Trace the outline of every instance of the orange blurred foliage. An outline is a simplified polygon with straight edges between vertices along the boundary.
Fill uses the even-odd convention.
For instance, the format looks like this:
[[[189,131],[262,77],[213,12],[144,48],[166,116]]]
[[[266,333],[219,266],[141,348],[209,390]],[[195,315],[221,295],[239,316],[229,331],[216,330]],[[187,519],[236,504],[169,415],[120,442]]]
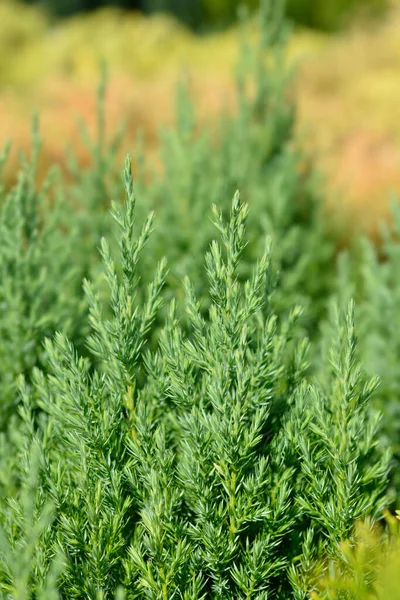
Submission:
[[[1,12],[5,7],[16,23],[21,23],[21,6],[10,0],[0,1],[0,144],[10,137],[16,147],[28,148],[30,143],[30,117],[35,107],[39,108],[44,142],[42,166],[63,162],[67,143],[73,145],[82,161],[88,160],[79,138],[76,115],[80,115],[92,131],[95,126],[95,89],[100,59],[105,58],[109,66],[110,76],[106,110],[110,131],[122,118],[128,123],[124,150],[132,150],[138,130],[143,132],[148,154],[157,148],[157,132],[160,126],[172,122],[174,109],[174,87],[182,72],[189,76],[201,121],[213,119],[223,106],[234,110],[232,70],[237,52],[237,32],[233,29],[222,34],[197,38],[168,17],[159,16],[150,18],[108,9],[83,17],[78,17],[53,25],[44,14],[29,13],[36,35],[27,26],[14,37],[10,33],[3,39],[4,19]],[[298,130],[302,141],[312,152],[328,178],[327,205],[337,211],[349,225],[376,235],[379,221],[388,215],[390,189],[400,190],[400,123],[397,118],[397,106],[400,96],[400,8],[394,7],[389,17],[369,29],[363,26],[333,37],[302,31],[295,32],[289,48],[289,57],[300,61],[295,87],[299,110]],[[16,54],[10,66],[1,60],[1,49],[12,45]],[[12,177],[16,167],[15,150],[7,173]]]

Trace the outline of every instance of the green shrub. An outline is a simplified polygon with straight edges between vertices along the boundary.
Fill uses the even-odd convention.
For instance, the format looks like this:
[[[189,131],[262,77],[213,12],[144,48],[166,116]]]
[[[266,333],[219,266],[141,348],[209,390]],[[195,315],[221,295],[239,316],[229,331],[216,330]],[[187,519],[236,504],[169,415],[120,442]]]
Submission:
[[[387,503],[389,452],[380,441],[379,415],[368,406],[377,381],[365,378],[358,363],[352,302],[345,316],[334,315],[322,345],[329,346],[318,377],[311,378],[308,366],[308,335],[315,337],[334,283],[334,242],[322,219],[313,175],[300,168],[305,159],[296,147],[293,133],[295,112],[289,94],[290,73],[285,62],[284,47],[287,31],[281,3],[264,2],[260,11],[261,34],[257,45],[250,48],[244,35],[237,75],[237,115],[222,114],[216,136],[211,125],[199,128],[186,86],[178,88],[176,126],[162,133],[160,171],[147,164],[139,147],[135,164],[137,204],[129,159],[121,183],[115,172],[122,133],[108,140],[104,119],[104,79],[99,89],[97,130],[94,139],[82,128],[92,161],[85,169],[69,154],[70,182],[38,188],[36,178],[40,142],[35,125],[32,161],[22,160],[20,177],[13,190],[0,189],[0,305],[0,395],[3,432],[0,436],[0,598],[18,600],[34,598],[117,600],[182,598],[188,600],[227,598],[305,600],[326,565],[320,559],[340,557],[340,544],[350,536],[355,521],[368,516],[374,523]],[[236,189],[241,188],[250,206],[241,202]]]
[[[279,271],[280,283],[272,299],[278,313],[284,312],[296,302],[304,306],[304,324],[311,335],[324,312],[326,299],[332,288],[334,275],[335,239],[321,214],[322,202],[312,169],[304,168],[307,159],[297,146],[295,139],[295,110],[290,97],[291,69],[286,65],[285,50],[287,27],[281,4],[264,2],[259,15],[261,33],[257,43],[249,45],[245,22],[242,28],[240,55],[236,75],[236,97],[237,113],[232,115],[227,111],[211,124],[200,124],[196,116],[195,104],[184,81],[178,86],[175,125],[160,132],[160,166],[155,167],[143,158],[144,149],[138,149],[134,163],[139,214],[143,217],[150,208],[156,211],[158,224],[150,242],[151,250],[142,265],[140,275],[145,283],[159,260],[166,254],[171,266],[167,279],[167,294],[180,296],[182,278],[188,273],[192,275],[198,295],[207,297],[202,260],[212,238],[212,227],[204,216],[216,202],[227,215],[230,204],[223,199],[231,197],[238,187],[243,191],[252,209],[249,226],[251,232],[242,268],[244,277],[260,251],[260,240],[268,233],[272,238],[275,248],[275,270]],[[97,261],[96,251],[101,235],[106,234],[113,245],[115,239],[106,216],[110,198],[119,196],[120,184],[117,174],[116,162],[123,132],[118,132],[113,140],[108,140],[105,133],[104,96],[106,89],[102,83],[99,96],[98,125],[96,137],[92,140],[84,129],[83,134],[92,159],[91,164],[83,169],[70,157],[70,175],[73,181],[65,190],[65,199],[77,207],[82,238],[75,251],[94,268]]]
[[[223,243],[213,242],[205,260],[210,296],[208,320],[203,318],[190,279],[185,282],[185,303],[191,325],[185,335],[176,319],[173,301],[157,349],[145,348],[160,302],[166,266],[161,262],[143,304],[136,303],[138,261],[151,229],[152,216],[145,223],[137,241],[134,237],[134,199],[129,160],[125,166],[126,208],[123,214],[114,207],[114,218],[119,226],[120,276],[104,239],[101,246],[103,266],[110,293],[111,317],[103,317],[103,304],[89,283],[85,284],[91,330],[88,346],[99,367],[92,369],[88,359],[81,358],[67,337],[61,334],[46,343],[48,377],[36,369],[31,390],[22,383],[24,433],[18,451],[21,488],[0,510],[3,538],[0,566],[0,587],[14,598],[24,582],[24,598],[37,593],[49,582],[62,562],[64,567],[59,584],[62,598],[112,598],[121,583],[126,589],[126,598],[265,598],[271,593],[277,598],[306,598],[315,564],[322,552],[337,553],[337,544],[349,535],[354,521],[369,513],[375,518],[384,506],[388,456],[375,445],[376,420],[366,407],[375,382],[363,383],[355,359],[355,344],[351,309],[345,323],[338,328],[337,344],[331,351],[331,373],[324,385],[305,382],[307,342],[291,340],[299,310],[295,307],[288,318],[278,319],[268,307],[268,284],[271,280],[269,243],[248,280],[239,281],[240,264],[245,245],[247,209],[235,194],[229,222],[214,208],[214,221]],[[32,490],[31,448],[40,448],[35,495]],[[38,405],[44,416],[35,429],[31,411]],[[53,524],[48,523],[49,503],[53,504]]]
[[[16,383],[18,376],[22,374],[28,378],[33,368],[42,365],[45,355],[43,341],[46,336],[52,336],[58,328],[69,335],[79,347],[85,336],[83,298],[79,288],[83,273],[79,268],[79,262],[72,262],[72,250],[78,239],[71,215],[60,194],[57,172],[53,171],[41,187],[37,186],[36,175],[40,146],[40,141],[35,120],[32,157],[29,161],[23,156],[17,183],[9,192],[3,186],[0,191],[0,303],[2,314],[0,321],[0,430],[5,431],[10,415],[15,414],[18,397]],[[8,153],[7,148],[1,162],[5,163]]]
[[[231,116],[227,112],[209,126],[202,126],[197,122],[194,104],[183,83],[178,90],[175,128],[163,131],[160,147],[162,174],[154,178],[145,170],[137,179],[139,207],[143,214],[148,206],[157,211],[158,225],[150,242],[151,250],[144,272],[151,272],[167,248],[167,257],[171,267],[167,283],[175,295],[185,274],[190,273],[200,296],[207,289],[201,258],[207,250],[212,236],[212,228],[203,216],[217,203],[226,216],[230,207],[226,201],[238,188],[244,194],[251,208],[249,224],[249,241],[243,261],[242,270],[244,277],[261,250],[260,242],[267,234],[271,236],[275,248],[274,267],[279,272],[280,283],[272,299],[279,314],[298,302],[304,306],[306,326],[311,334],[324,311],[325,301],[332,288],[334,275],[335,247],[334,237],[321,213],[322,204],[313,171],[301,167],[307,160],[297,147],[295,137],[295,109],[290,97],[291,69],[286,65],[285,52],[287,24],[282,11],[282,3],[263,2],[259,13],[260,37],[254,45],[247,42],[246,24],[243,24],[241,51],[236,74],[236,98],[238,114]]]
[[[375,374],[381,379],[375,397],[375,404],[383,413],[383,434],[392,446],[394,454],[394,467],[393,472],[395,488],[398,495],[400,483],[398,472],[400,461],[400,376],[398,360],[400,350],[397,326],[400,316],[400,288],[399,284],[400,264],[399,242],[400,226],[400,208],[393,202],[392,225],[382,228],[382,243],[379,251],[368,239],[356,240],[354,252],[343,254],[339,263],[338,292],[342,304],[347,303],[349,296],[357,299],[357,317],[359,342],[359,355],[367,375]]]
[[[166,253],[171,266],[166,281],[166,298],[176,298],[178,315],[183,319],[181,281],[190,272],[205,314],[209,300],[202,259],[212,239],[212,226],[204,216],[217,202],[226,216],[230,204],[223,201],[241,187],[252,208],[249,221],[249,241],[241,265],[241,278],[247,278],[261,249],[260,243],[268,232],[274,244],[274,271],[280,271],[280,282],[270,299],[278,314],[287,314],[293,304],[301,303],[304,307],[302,325],[311,334],[315,331],[333,282],[334,264],[334,243],[321,216],[321,208],[312,173],[302,172],[299,165],[303,159],[294,142],[294,111],[288,92],[291,74],[285,63],[286,26],[280,5],[265,3],[260,13],[262,34],[256,46],[248,46],[244,24],[241,56],[237,73],[237,115],[222,115],[215,134],[211,125],[199,129],[192,102],[183,84],[178,91],[176,127],[163,131],[161,138],[161,170],[156,170],[142,159],[139,151],[135,162],[138,196],[138,213],[142,218],[150,208],[157,211],[158,225],[150,242],[150,251],[139,268],[142,285],[138,293],[143,295],[149,276]],[[71,152],[68,156],[69,178],[66,184],[58,178],[54,191],[47,183],[42,193],[36,190],[35,173],[40,149],[36,141],[32,166],[24,165],[19,185],[9,193],[4,189],[0,206],[3,246],[0,252],[0,261],[4,275],[0,284],[5,316],[0,325],[4,340],[0,370],[3,429],[18,403],[15,385],[16,376],[21,372],[28,378],[33,367],[43,365],[43,339],[58,330],[67,333],[81,351],[85,335],[82,317],[84,309],[81,287],[82,277],[91,277],[105,299],[108,293],[96,274],[99,264],[97,250],[101,237],[106,235],[112,249],[117,245],[115,230],[107,217],[111,198],[120,197],[121,184],[118,175],[117,158],[124,134],[123,128],[110,139],[106,133],[104,108],[106,88],[104,76],[99,89],[96,136],[92,138],[82,123],[82,136],[91,156],[90,165],[81,167]]]

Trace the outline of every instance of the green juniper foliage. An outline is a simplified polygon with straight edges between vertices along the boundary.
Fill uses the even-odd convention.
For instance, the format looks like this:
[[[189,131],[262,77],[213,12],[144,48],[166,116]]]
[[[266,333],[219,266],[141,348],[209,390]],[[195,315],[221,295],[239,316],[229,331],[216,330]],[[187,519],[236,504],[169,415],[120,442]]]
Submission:
[[[254,262],[262,249],[262,241],[267,234],[273,241],[275,270],[280,273],[280,283],[272,298],[278,313],[287,313],[293,304],[300,303],[304,308],[302,324],[312,335],[324,311],[325,301],[331,290],[334,276],[335,241],[321,214],[322,204],[313,171],[308,169],[306,156],[298,149],[295,137],[295,111],[290,92],[293,71],[287,64],[285,49],[289,29],[284,14],[284,2],[262,1],[258,15],[259,37],[255,43],[248,43],[247,19],[242,20],[240,49],[235,77],[236,89],[236,112],[226,110],[211,124],[200,124],[187,82],[182,81],[177,88],[176,117],[173,127],[163,129],[160,134],[159,167],[143,159],[143,150],[138,146],[134,163],[138,199],[137,212],[143,219],[149,210],[157,211],[157,227],[149,242],[150,250],[139,266],[141,277],[144,283],[165,254],[170,264],[165,293],[170,298],[177,297],[177,313],[183,319],[181,281],[190,272],[196,290],[206,311],[207,285],[203,267],[203,257],[213,237],[213,228],[207,217],[213,204],[218,204],[226,217],[229,213],[229,198],[240,188],[251,207],[249,222],[249,242],[241,263],[242,278],[248,277]],[[69,164],[73,182],[64,192],[66,200],[76,206],[81,236],[74,260],[87,263],[86,276],[94,277],[98,265],[97,248],[101,235],[107,235],[111,248],[116,246],[115,233],[105,215],[111,198],[120,197],[120,182],[117,176],[116,159],[122,142],[123,128],[108,140],[104,111],[106,86],[104,77],[98,92],[97,133],[93,140],[82,125],[83,138],[92,159],[89,167],[81,168],[71,153]]]
[[[75,209],[74,222],[75,226],[79,231],[80,241],[74,248],[73,262],[80,264],[81,270],[86,277],[93,276],[99,265],[99,258],[97,250],[102,237],[107,236],[111,243],[115,237],[115,232],[112,228],[113,224],[108,217],[110,206],[110,199],[121,196],[122,188],[119,174],[120,170],[117,158],[120,151],[125,133],[124,123],[109,136],[107,129],[106,116],[106,97],[108,81],[108,74],[106,65],[101,63],[101,76],[97,92],[95,132],[92,137],[83,119],[78,118],[78,125],[81,139],[88,155],[88,165],[82,167],[72,148],[68,148],[66,164],[67,168],[68,184],[63,187],[64,201]]]
[[[394,452],[394,465],[393,474],[396,493],[399,494],[400,436],[400,375],[398,364],[400,349],[397,325],[400,317],[400,288],[399,284],[400,264],[399,240],[400,228],[400,210],[397,202],[392,203],[392,225],[382,227],[382,244],[379,252],[368,239],[357,240],[357,253],[347,253],[342,256],[339,265],[338,290],[337,295],[342,303],[346,301],[348,297],[353,296],[357,299],[357,312],[358,332],[360,340],[359,354],[366,375],[378,374],[380,381],[374,402],[383,415],[383,426],[382,431],[386,443],[391,444]],[[329,333],[325,331],[323,337],[329,338]]]
[[[140,146],[134,166],[137,178],[135,198],[130,159],[126,163],[122,184],[115,173],[122,132],[108,140],[105,121],[105,78],[99,87],[97,134],[93,139],[82,129],[93,163],[82,169],[70,153],[70,182],[66,183],[54,172],[40,188],[37,181],[40,140],[35,121],[32,159],[22,158],[18,181],[12,189],[0,184],[0,550],[0,599],[184,599],[306,600],[326,562],[340,554],[339,544],[352,535],[354,521],[367,516],[374,522],[386,505],[389,455],[380,439],[378,414],[369,407],[377,384],[373,377],[378,356],[368,359],[373,331],[376,352],[396,352],[396,331],[381,320],[387,315],[396,320],[396,241],[386,242],[390,267],[380,266],[369,247],[359,294],[360,346],[356,346],[353,305],[333,316],[321,339],[315,341],[334,280],[334,243],[323,221],[313,175],[301,169],[304,158],[294,144],[294,108],[289,98],[290,76],[284,53],[287,31],[282,2],[263,2],[260,11],[260,41],[253,47],[246,43],[245,28],[237,75],[237,114],[222,114],[215,136],[210,126],[199,127],[186,85],[178,88],[176,125],[161,134],[161,171],[145,163]],[[396,408],[396,368],[389,361],[381,364],[382,398],[390,392],[387,415]],[[342,274],[338,278],[346,303],[353,283]],[[387,437],[395,438],[389,416],[383,422]],[[318,376],[310,378],[309,360],[318,354],[313,366]],[[240,188],[249,205],[242,203],[236,189]],[[0,171],[8,155],[0,156]],[[361,354],[367,366],[357,365]]]
[[[287,30],[282,3],[263,1],[259,16],[260,38],[254,47],[246,42],[245,24],[237,74],[237,115],[222,115],[214,135],[211,126],[204,126],[200,132],[193,105],[184,84],[178,90],[176,127],[163,131],[161,138],[161,171],[143,160],[143,151],[138,147],[134,168],[139,192],[137,212],[141,220],[152,208],[158,212],[158,225],[150,241],[150,250],[138,266],[138,275],[142,282],[137,292],[141,299],[157,264],[166,253],[171,267],[166,278],[165,295],[167,300],[176,299],[177,311],[184,327],[187,322],[183,305],[182,278],[190,273],[195,291],[202,303],[202,314],[206,317],[208,306],[207,281],[203,267],[203,257],[213,237],[212,226],[206,216],[216,202],[227,217],[230,199],[237,188],[242,189],[252,208],[248,222],[249,240],[241,260],[239,277],[244,280],[250,276],[252,267],[262,249],[262,241],[267,233],[274,243],[274,272],[280,271],[280,285],[276,287],[270,299],[278,314],[288,314],[293,304],[301,303],[304,309],[301,325],[314,335],[333,281],[334,243],[324,224],[312,174],[302,172],[298,165],[304,158],[294,145],[294,109],[288,94],[291,74],[285,63],[285,42]],[[1,267],[0,300],[3,315],[0,321],[0,429],[7,429],[10,417],[15,415],[20,400],[14,383],[21,372],[29,381],[33,366],[45,367],[43,339],[58,330],[67,334],[81,352],[86,333],[85,302],[82,291],[82,277],[92,278],[94,287],[105,301],[109,294],[99,273],[100,263],[97,250],[102,235],[106,235],[112,251],[118,246],[116,227],[107,217],[110,200],[121,197],[121,182],[117,175],[117,156],[122,144],[123,128],[109,137],[105,117],[106,74],[104,69],[98,95],[97,128],[93,139],[81,123],[82,136],[91,156],[89,166],[81,167],[71,151],[68,155],[68,181],[53,171],[42,188],[38,187],[39,135],[35,133],[31,160],[23,160],[17,185],[11,190],[4,184],[0,186]],[[117,255],[115,269],[120,274],[122,267]],[[160,327],[165,315],[161,312],[157,318]]]
[[[162,261],[143,299],[139,301],[137,268],[152,226],[152,217],[145,221],[138,238],[134,234],[134,199],[129,160],[125,168],[126,206],[123,213],[114,207],[113,214],[119,229],[119,273],[104,239],[100,248],[111,303],[108,312],[89,282],[84,285],[90,309],[89,357],[81,357],[64,333],[46,342],[46,374],[36,368],[30,386],[20,383],[22,424],[16,466],[21,485],[0,503],[2,538],[0,557],[0,587],[9,598],[39,597],[46,585],[55,598],[54,576],[62,598],[112,598],[122,584],[126,598],[182,598],[193,600],[204,598],[306,598],[316,562],[321,552],[337,553],[337,543],[350,535],[353,520],[368,514],[375,518],[384,505],[388,458],[375,442],[376,420],[366,407],[374,382],[364,384],[355,360],[355,344],[352,307],[344,324],[337,325],[338,337],[331,354],[332,371],[326,381],[308,383],[305,378],[308,342],[292,338],[300,311],[295,307],[287,317],[276,317],[269,302],[271,282],[271,250],[268,242],[249,279],[240,280],[240,264],[246,245],[247,208],[235,193],[228,222],[215,207],[212,214],[222,241],[213,241],[206,256],[209,302],[208,316],[204,317],[190,279],[185,281],[185,302],[190,327],[181,329],[173,301],[156,349],[146,346],[160,304],[166,266]],[[43,411],[35,423],[32,412],[38,406]]]
[[[229,200],[238,188],[244,194],[251,208],[249,220],[249,242],[241,263],[242,277],[248,277],[254,262],[262,249],[262,241],[268,234],[273,240],[275,270],[280,272],[280,285],[274,294],[273,301],[279,313],[288,311],[293,304],[301,303],[304,308],[304,323],[312,333],[318,319],[324,312],[324,300],[330,291],[334,269],[334,244],[321,213],[321,204],[314,176],[300,165],[307,159],[296,147],[294,136],[295,110],[290,97],[292,70],[286,63],[285,49],[288,31],[283,2],[262,2],[258,16],[259,36],[257,43],[249,44],[245,20],[242,24],[241,47],[236,74],[236,95],[237,113],[231,117],[227,110],[212,128],[202,125],[200,133],[193,103],[185,86],[181,85],[178,90],[175,128],[162,133],[160,154],[163,171],[140,193],[139,208],[143,213],[142,203],[157,211],[158,226],[150,242],[151,250],[145,262],[145,272],[152,271],[157,261],[166,253],[171,266],[167,284],[174,296],[180,293],[182,278],[190,272],[197,292],[202,300],[207,300],[207,287],[201,258],[207,250],[213,234],[211,225],[204,217],[216,203],[226,217],[229,212]]]
[[[2,520],[6,521],[0,525],[0,597],[6,599],[25,600],[33,596],[42,600],[59,600],[57,582],[63,566],[61,554],[52,559],[48,551],[49,547],[46,543],[46,532],[52,520],[52,504],[43,502],[43,491],[40,487],[36,490],[39,480],[38,474],[40,457],[40,448],[37,443],[33,443],[30,449],[24,456],[21,452],[21,466],[22,484],[17,502],[15,498],[9,498],[7,512],[2,512]],[[7,531],[12,532],[8,537]]]
[[[32,157],[29,161],[21,155],[22,163],[15,186],[8,191],[4,185],[0,189],[0,304],[2,315],[0,319],[0,430],[6,429],[10,415],[14,414],[18,397],[16,382],[19,375],[24,374],[29,379],[33,367],[43,365],[45,354],[43,347],[43,337],[53,335],[57,329],[62,329],[78,344],[85,335],[83,319],[84,307],[79,289],[82,274],[79,270],[79,265],[71,261],[73,247],[77,240],[68,209],[61,196],[56,171],[51,172],[40,189],[37,185],[36,179],[41,140],[38,131],[38,121],[34,120]],[[1,162],[6,163],[7,149]]]

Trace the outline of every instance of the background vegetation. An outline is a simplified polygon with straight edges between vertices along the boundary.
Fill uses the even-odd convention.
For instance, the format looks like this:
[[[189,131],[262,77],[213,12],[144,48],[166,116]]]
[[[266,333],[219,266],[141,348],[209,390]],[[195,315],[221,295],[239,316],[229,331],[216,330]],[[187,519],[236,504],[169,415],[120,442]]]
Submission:
[[[237,28],[226,29],[223,33],[196,36],[166,15],[143,16],[138,13],[122,13],[111,7],[55,22],[39,8],[20,4],[11,0],[1,0],[0,8],[0,140],[3,145],[11,136],[15,143],[5,171],[8,178],[14,177],[17,164],[16,147],[29,151],[31,114],[40,106],[43,129],[46,133],[38,168],[42,175],[54,161],[64,165],[65,145],[72,145],[81,162],[87,162],[88,155],[81,143],[75,117],[80,114],[92,132],[95,126],[94,88],[97,84],[101,59],[106,59],[110,72],[107,100],[107,124],[112,128],[124,119],[129,133],[125,139],[133,139],[140,128],[146,143],[146,152],[156,152],[158,126],[172,123],[174,86],[184,71],[194,95],[200,122],[211,120],[221,109],[234,111],[234,92],[231,74],[237,55]],[[397,98],[400,91],[398,72],[400,61],[398,37],[400,15],[396,4],[384,19],[378,19],[370,29],[361,26],[334,36],[303,30],[295,31],[289,41],[289,55],[298,65],[294,86],[298,115],[297,130],[327,178],[324,202],[335,219],[339,219],[345,240],[354,228],[365,231],[379,242],[379,222],[389,215],[389,191],[400,186],[398,167],[400,134],[397,116]],[[157,98],[157,111],[151,110],[147,97]],[[127,143],[119,155],[122,161],[124,151],[133,149]]]
[[[192,0],[188,2],[183,0],[52,0],[25,0],[29,3],[41,4],[56,15],[61,16],[73,15],[78,12],[92,10],[105,6],[116,6],[143,11],[147,13],[158,12],[170,13],[196,29],[202,29],[212,27],[218,27],[231,23],[236,19],[239,6],[244,6],[253,11],[258,5],[257,0]],[[304,0],[287,0],[287,14],[295,23],[319,29],[331,30],[341,26],[357,11],[362,11],[366,14],[372,11],[382,10],[387,4],[386,0],[315,0],[311,2]]]

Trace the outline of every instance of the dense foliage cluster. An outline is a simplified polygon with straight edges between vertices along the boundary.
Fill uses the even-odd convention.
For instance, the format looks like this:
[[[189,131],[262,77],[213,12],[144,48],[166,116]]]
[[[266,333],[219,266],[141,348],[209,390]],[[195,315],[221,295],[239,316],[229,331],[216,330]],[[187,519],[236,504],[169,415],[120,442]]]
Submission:
[[[393,470],[394,486],[399,491],[400,479],[399,469],[400,461],[400,376],[398,367],[399,343],[396,325],[400,317],[400,291],[399,287],[400,251],[399,235],[400,231],[400,213],[398,203],[393,202],[391,226],[382,226],[381,246],[378,251],[368,239],[356,240],[354,252],[343,254],[340,258],[338,267],[337,296],[344,306],[350,297],[357,299],[357,330],[360,341],[359,355],[367,374],[380,376],[380,384],[375,396],[375,403],[383,413],[382,434],[392,447],[396,466]]]
[[[176,126],[161,133],[160,168],[151,168],[139,146],[132,165],[128,157],[121,182],[117,161],[121,132],[107,140],[104,118],[104,81],[99,89],[97,136],[93,139],[82,129],[93,163],[83,169],[70,154],[68,183],[54,170],[39,188],[35,179],[41,142],[35,120],[32,157],[21,157],[20,175],[13,189],[0,186],[0,409],[0,598],[9,599],[251,599],[304,600],[312,594],[330,593],[320,583],[332,564],[345,577],[343,542],[352,538],[354,522],[367,518],[374,524],[389,504],[389,470],[399,451],[393,416],[398,401],[395,363],[382,362],[380,393],[377,389],[375,358],[368,359],[372,334],[378,356],[383,343],[390,359],[396,359],[396,330],[385,330],[384,315],[395,313],[397,241],[387,239],[388,268],[374,259],[370,245],[354,267],[336,275],[334,237],[323,219],[317,182],[294,138],[295,111],[289,93],[290,76],[284,51],[287,29],[281,2],[263,2],[260,11],[260,37],[257,46],[248,46],[243,23],[242,51],[237,71],[237,112],[199,130],[191,97],[183,84],[178,87]],[[327,311],[339,288],[344,310]],[[357,344],[354,316],[360,321],[361,344]],[[381,431],[379,406],[385,414]]]

